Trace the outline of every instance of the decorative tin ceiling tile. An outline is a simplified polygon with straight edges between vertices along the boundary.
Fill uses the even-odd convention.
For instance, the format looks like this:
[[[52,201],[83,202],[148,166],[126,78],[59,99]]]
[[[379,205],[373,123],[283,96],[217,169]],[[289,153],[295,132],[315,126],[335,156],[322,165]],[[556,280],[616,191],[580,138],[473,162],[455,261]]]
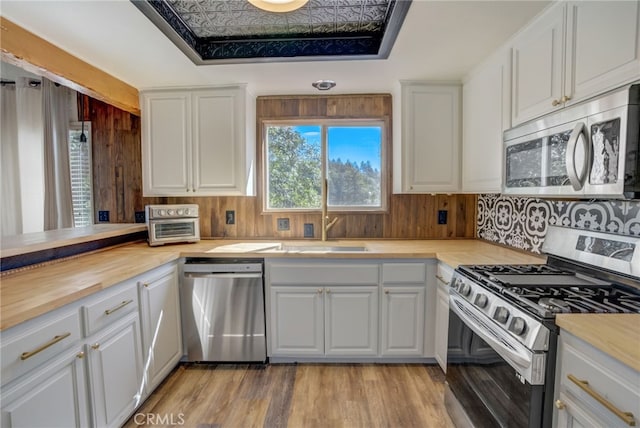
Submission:
[[[130,0],[178,46],[196,64],[330,59],[335,56],[350,59],[374,59],[387,58],[412,0],[311,0],[300,9],[285,13],[274,13],[261,10],[244,0]]]

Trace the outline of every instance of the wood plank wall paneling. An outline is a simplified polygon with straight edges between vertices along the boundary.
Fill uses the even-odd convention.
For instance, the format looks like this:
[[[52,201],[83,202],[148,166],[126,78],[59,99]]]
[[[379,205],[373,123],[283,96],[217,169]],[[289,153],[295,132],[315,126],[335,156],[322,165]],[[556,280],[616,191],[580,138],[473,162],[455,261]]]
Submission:
[[[144,211],[144,204],[142,196],[141,161],[141,138],[139,117],[98,100],[89,98],[89,102],[85,104],[86,110],[85,119],[92,122],[92,151],[94,202],[94,221],[98,223],[98,210],[108,210],[111,223],[134,223],[136,211]]]
[[[203,237],[232,238],[297,239],[304,237],[304,223],[313,223],[316,238],[320,237],[321,213],[277,213],[262,214],[262,197],[180,197],[142,198],[141,155],[141,139],[139,118],[95,99],[91,98],[86,118],[92,122],[94,199],[96,223],[98,210],[109,210],[111,222],[135,222],[135,211],[143,211],[146,204],[165,203],[195,203],[199,205],[201,233]],[[414,239],[457,238],[470,238],[475,237],[476,195],[462,195],[391,194],[390,172],[388,186],[389,190],[388,210],[384,213],[351,213],[335,214],[340,219],[328,233],[329,238],[357,239],[361,238]],[[353,95],[343,96],[259,97],[257,103],[258,130],[261,120],[284,118],[308,118],[391,117],[391,97],[387,95]],[[290,231],[277,231],[277,218],[290,218]],[[236,225],[225,225],[225,213],[228,209],[236,212]],[[446,225],[437,225],[437,216],[440,209],[448,210],[448,221]],[[260,194],[261,168],[258,160],[258,188]],[[260,134],[258,133],[256,144],[260,155]],[[388,141],[391,141],[391,124],[389,119]],[[389,155],[388,162],[390,171],[391,159]]]
[[[329,238],[346,238],[350,239],[367,238],[429,239],[434,238],[471,238],[475,237],[476,195],[463,194],[445,195],[406,194],[396,195],[391,194],[391,172],[392,158],[387,156],[389,174],[387,184],[389,191],[388,210],[384,213],[347,213],[331,215],[340,219],[328,233]],[[261,184],[262,180],[260,131],[257,136],[258,197],[248,197],[144,198],[144,203],[197,203],[200,208],[200,218],[201,236],[206,237],[231,238],[256,238],[295,239],[304,237],[304,223],[313,223],[316,238],[320,237],[321,213],[262,213]],[[384,118],[388,121],[387,131],[388,153],[391,153],[392,124],[391,95],[367,94],[361,95],[311,96],[281,96],[257,97],[257,129],[261,129],[261,120],[286,119],[367,118],[376,117]],[[277,218],[290,218],[290,231],[277,231]],[[225,213],[228,209],[236,212],[236,225],[225,225]],[[448,210],[448,220],[446,225],[437,225],[438,210]]]

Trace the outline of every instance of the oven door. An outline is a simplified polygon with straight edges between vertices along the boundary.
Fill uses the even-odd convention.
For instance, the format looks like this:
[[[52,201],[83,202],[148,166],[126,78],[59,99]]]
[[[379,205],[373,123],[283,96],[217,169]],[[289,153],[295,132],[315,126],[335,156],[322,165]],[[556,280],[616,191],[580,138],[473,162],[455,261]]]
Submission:
[[[191,242],[198,242],[200,237],[199,230],[199,220],[194,218],[187,218],[185,219],[165,219],[157,221],[150,221],[148,229],[149,241],[149,246],[160,245],[168,243]]]
[[[529,354],[516,347],[509,349],[509,341],[495,336],[501,333],[491,326],[493,322],[452,291],[450,303],[447,363],[445,403],[452,419],[457,427],[541,427],[551,423],[551,410],[545,402],[544,374],[541,380],[538,372],[532,376],[525,373],[527,368],[541,368],[543,373],[546,354]],[[462,310],[456,302],[465,305]]]

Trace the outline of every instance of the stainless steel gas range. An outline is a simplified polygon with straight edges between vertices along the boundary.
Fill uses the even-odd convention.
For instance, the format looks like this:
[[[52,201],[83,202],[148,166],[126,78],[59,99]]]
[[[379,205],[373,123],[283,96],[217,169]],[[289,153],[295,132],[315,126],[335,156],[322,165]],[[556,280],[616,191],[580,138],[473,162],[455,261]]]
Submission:
[[[552,426],[555,366],[558,331],[555,321],[556,313],[640,313],[640,238],[550,226],[542,250],[549,257],[545,265],[516,265],[460,266],[455,270],[450,287],[449,335],[448,344],[445,403],[452,418],[458,427],[548,427]]]

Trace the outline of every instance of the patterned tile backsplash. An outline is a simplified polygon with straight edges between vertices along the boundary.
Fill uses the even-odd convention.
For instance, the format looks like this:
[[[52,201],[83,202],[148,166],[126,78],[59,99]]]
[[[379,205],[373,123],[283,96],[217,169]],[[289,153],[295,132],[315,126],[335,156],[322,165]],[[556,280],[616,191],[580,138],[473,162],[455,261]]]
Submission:
[[[536,253],[540,253],[546,234],[548,225],[557,225],[583,229],[588,229],[618,234],[640,236],[640,200],[626,201],[600,201],[594,202],[576,201],[544,200],[522,197],[512,197],[493,194],[482,194],[478,196],[477,225],[477,236],[483,239]]]

